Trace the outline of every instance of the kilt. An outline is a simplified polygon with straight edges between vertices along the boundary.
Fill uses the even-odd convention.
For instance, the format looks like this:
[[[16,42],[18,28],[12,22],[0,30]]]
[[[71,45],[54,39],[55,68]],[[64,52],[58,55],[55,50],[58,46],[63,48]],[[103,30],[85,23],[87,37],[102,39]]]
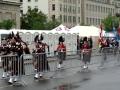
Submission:
[[[11,71],[12,69],[12,74],[15,75],[25,75],[24,61],[22,56],[20,59],[20,57],[16,57],[13,61],[12,59]]]
[[[90,51],[86,53],[83,53],[83,59],[82,59],[85,64],[87,64],[88,61],[90,64],[91,55],[91,51]]]
[[[5,72],[9,71],[9,58],[3,57],[1,57],[2,63],[2,67],[4,71]]]
[[[66,58],[66,52],[58,52],[58,59],[61,65],[63,62]]]
[[[47,58],[46,54],[45,53],[39,54],[41,53],[37,54],[34,54],[33,57],[35,61],[34,60],[35,69],[38,71],[36,72],[41,72],[50,70],[50,69]]]

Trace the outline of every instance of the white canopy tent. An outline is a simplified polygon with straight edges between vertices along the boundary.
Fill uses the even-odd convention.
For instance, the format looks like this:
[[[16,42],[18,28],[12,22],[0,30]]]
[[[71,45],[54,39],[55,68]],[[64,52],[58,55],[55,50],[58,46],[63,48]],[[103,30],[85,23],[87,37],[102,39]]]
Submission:
[[[113,32],[104,32],[103,35],[105,37],[112,37],[110,38],[115,37],[116,37],[115,33]]]
[[[25,33],[29,33],[33,34],[37,32],[37,33],[41,34],[39,33],[46,33],[47,34],[51,31],[49,30],[24,30],[16,29],[12,29],[8,31],[11,32],[13,31],[16,35],[17,32],[21,32],[25,34]]]
[[[0,34],[9,34],[10,32],[10,30],[6,30],[0,29]]]
[[[78,33],[80,37],[81,36],[99,36],[100,34],[100,30],[101,32],[100,28],[98,28],[94,26],[76,26],[70,29],[71,34],[72,33]]]
[[[61,24],[62,25],[60,25],[57,27],[51,30],[50,32],[54,34],[57,33],[61,34],[62,33],[66,33],[64,34],[70,33],[70,29],[69,29],[65,26]]]

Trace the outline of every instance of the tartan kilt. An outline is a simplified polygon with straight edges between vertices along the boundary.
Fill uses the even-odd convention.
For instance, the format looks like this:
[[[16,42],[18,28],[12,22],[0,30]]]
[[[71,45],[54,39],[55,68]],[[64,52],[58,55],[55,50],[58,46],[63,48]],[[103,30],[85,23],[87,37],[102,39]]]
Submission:
[[[47,58],[46,54],[37,54],[33,56],[33,57],[35,61],[35,69],[37,69],[37,72],[41,72],[50,70],[50,69]]]
[[[58,59],[61,60],[65,60],[66,58],[66,52],[58,52]]]
[[[17,57],[15,58],[11,61],[11,69],[12,75],[25,75],[24,61],[22,56],[21,58],[19,57]]]
[[[5,57],[1,57],[2,63],[2,68],[4,69],[4,73],[5,72],[9,71],[9,59]]]
[[[91,54],[91,52],[86,52],[88,53],[83,53],[83,62],[86,62],[84,63],[89,62],[90,62]]]

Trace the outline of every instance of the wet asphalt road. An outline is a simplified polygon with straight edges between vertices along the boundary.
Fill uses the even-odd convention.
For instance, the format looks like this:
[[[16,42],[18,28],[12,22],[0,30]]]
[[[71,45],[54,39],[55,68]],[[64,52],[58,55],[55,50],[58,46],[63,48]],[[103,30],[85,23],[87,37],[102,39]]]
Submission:
[[[52,77],[46,80],[34,80],[33,75],[27,76],[25,76],[22,78],[23,82],[27,85],[23,86],[20,86],[20,87],[8,85],[5,80],[0,79],[0,90],[119,90],[120,86],[120,66],[118,66],[118,62],[116,61],[115,60],[116,57],[110,56],[106,62],[104,66],[104,68],[99,68],[100,63],[101,59],[101,57],[99,56],[95,57],[92,57],[92,62],[90,63],[94,63],[89,66],[89,70],[82,72],[80,67],[76,67],[74,66],[79,66],[81,65],[80,61],[75,59],[67,61],[65,61],[64,65],[65,67],[63,68],[67,68],[69,69],[58,70],[54,72],[52,72],[46,73],[45,77]],[[28,74],[32,72],[32,67],[30,70],[31,65],[27,65],[29,66],[26,66],[26,70]],[[54,70],[54,66],[57,64],[52,62],[51,61],[50,65],[52,69],[53,70]],[[76,68],[70,68],[71,66]],[[1,74],[2,72],[2,70],[0,70]]]

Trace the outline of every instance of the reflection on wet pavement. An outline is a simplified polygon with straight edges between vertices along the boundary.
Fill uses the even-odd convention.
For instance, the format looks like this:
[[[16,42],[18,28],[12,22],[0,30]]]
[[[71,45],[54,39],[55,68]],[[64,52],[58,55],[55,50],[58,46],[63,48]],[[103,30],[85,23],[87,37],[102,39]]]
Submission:
[[[64,84],[62,85],[61,85],[57,87],[53,88],[53,90],[71,90],[75,88],[79,88],[81,86],[77,85],[68,84]]]
[[[66,83],[53,88],[53,89],[50,90],[74,90],[76,88],[80,88],[81,85],[80,84],[86,81],[90,80],[90,78],[84,78],[80,81],[71,83]]]

